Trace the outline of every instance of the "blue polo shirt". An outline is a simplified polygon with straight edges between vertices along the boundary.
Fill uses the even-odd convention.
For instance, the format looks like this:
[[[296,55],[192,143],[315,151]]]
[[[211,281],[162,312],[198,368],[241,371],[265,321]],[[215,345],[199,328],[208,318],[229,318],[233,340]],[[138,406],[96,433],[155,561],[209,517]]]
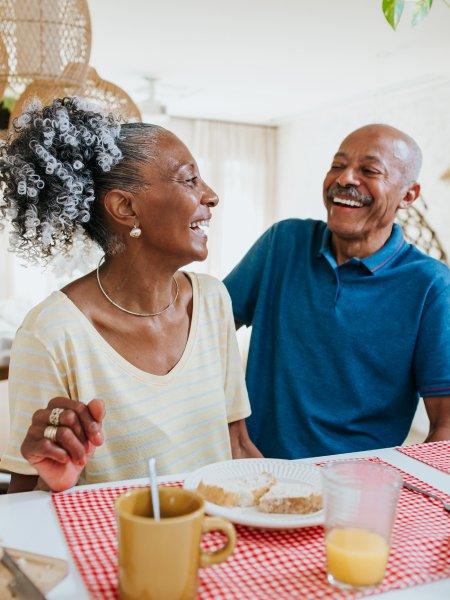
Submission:
[[[225,280],[233,305],[235,319],[252,328],[246,377],[253,412],[247,424],[252,439],[265,456],[290,459],[394,446],[403,442],[411,425],[419,397],[450,395],[450,270],[442,263],[425,255],[405,241],[400,226],[394,225],[390,238],[380,250],[365,259],[353,258],[338,267],[330,246],[330,232],[322,221],[291,219],[275,224],[260,238]]]

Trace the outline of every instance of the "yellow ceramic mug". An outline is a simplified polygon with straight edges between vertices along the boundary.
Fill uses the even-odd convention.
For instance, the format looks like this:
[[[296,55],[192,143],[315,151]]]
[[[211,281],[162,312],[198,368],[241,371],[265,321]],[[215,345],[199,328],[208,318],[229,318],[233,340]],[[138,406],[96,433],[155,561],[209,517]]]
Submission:
[[[195,492],[173,487],[159,487],[161,522],[156,522],[153,517],[151,497],[149,488],[130,491],[120,496],[116,502],[119,543],[119,582],[120,598],[124,600],[184,600],[196,598],[198,568],[220,563],[228,558],[235,546],[235,529],[231,523],[221,517],[204,517],[204,500]],[[201,534],[218,529],[227,536],[228,540],[224,547],[213,552],[205,552],[200,548]]]

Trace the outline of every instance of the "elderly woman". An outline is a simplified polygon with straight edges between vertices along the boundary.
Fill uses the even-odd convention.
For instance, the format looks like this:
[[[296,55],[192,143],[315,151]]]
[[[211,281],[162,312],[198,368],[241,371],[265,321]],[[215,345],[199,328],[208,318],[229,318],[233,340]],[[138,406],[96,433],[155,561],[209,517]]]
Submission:
[[[229,297],[223,285],[213,277],[180,271],[180,267],[207,257],[207,228],[218,199],[199,174],[198,167],[186,146],[174,135],[161,127],[145,124],[120,124],[113,116],[96,113],[77,98],[64,98],[47,107],[31,106],[15,123],[15,134],[0,156],[0,175],[4,184],[3,213],[12,216],[13,245],[23,258],[45,258],[67,251],[81,230],[105,251],[96,270],[55,292],[29,313],[17,333],[12,352],[10,368],[11,437],[0,466],[12,473],[10,492],[37,489],[64,490],[78,483],[91,483],[145,476],[147,457],[156,456],[160,474],[188,471],[208,463],[236,457],[262,456],[248,438],[244,420],[250,413],[236,339]]]

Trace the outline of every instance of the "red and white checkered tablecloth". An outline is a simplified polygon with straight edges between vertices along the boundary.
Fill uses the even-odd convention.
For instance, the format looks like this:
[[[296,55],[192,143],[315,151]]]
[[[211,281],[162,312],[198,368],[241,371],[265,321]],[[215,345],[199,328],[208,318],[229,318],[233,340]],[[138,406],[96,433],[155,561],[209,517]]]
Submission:
[[[434,442],[411,445],[395,448],[399,451],[428,465],[444,472],[450,475],[450,441],[442,441],[438,442]]]
[[[239,600],[246,598],[258,600],[303,598],[307,600],[353,598],[409,587],[450,577],[450,516],[438,502],[405,489],[401,490],[392,546],[385,579],[375,592],[354,594],[340,592],[327,583],[325,573],[324,535],[321,526],[281,531],[256,529],[237,526],[238,539],[235,551],[227,561],[217,566],[200,570],[199,600]],[[86,490],[64,494],[53,494],[52,499],[60,524],[77,567],[92,598],[100,600],[117,598],[117,551],[114,500],[129,487]],[[446,498],[444,494],[412,476],[402,472],[405,480]],[[203,541],[206,549],[216,547],[219,534],[208,534]]]

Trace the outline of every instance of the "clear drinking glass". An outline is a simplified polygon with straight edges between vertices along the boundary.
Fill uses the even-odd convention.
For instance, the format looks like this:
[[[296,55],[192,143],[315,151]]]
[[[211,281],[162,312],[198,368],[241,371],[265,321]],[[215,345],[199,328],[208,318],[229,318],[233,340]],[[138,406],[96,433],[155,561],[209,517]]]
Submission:
[[[383,578],[389,554],[391,533],[394,521],[398,497],[403,481],[401,475],[393,468],[384,465],[358,460],[332,463],[322,469],[325,516],[325,543],[327,563],[327,578],[330,583],[344,589],[364,589],[379,584]]]

